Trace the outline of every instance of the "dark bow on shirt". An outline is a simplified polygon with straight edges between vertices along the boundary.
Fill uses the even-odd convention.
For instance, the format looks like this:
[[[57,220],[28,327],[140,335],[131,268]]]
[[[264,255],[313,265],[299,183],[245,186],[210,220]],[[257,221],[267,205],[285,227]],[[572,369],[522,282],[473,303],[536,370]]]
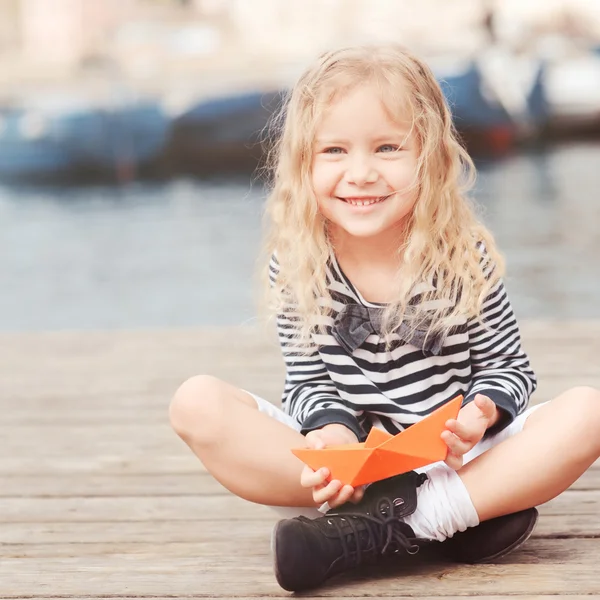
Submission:
[[[335,340],[350,354],[364,343],[369,335],[376,334],[381,335],[383,309],[355,304],[346,304],[336,316],[332,329],[332,334]],[[394,332],[401,340],[418,348],[426,354],[440,355],[443,344],[443,336],[437,332],[430,332],[426,329],[412,327],[403,321]]]

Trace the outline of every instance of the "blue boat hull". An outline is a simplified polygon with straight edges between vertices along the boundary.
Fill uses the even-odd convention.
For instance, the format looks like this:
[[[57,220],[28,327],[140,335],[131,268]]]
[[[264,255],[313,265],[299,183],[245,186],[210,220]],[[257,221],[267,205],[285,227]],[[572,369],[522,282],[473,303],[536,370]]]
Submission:
[[[147,104],[122,108],[114,111],[105,110],[92,112],[83,119],[69,121],[66,133],[68,137],[68,145],[80,165],[84,168],[103,170],[111,170],[123,164],[143,167],[157,158],[163,150],[168,138],[169,124],[166,117],[157,105]]]
[[[3,110],[0,114],[0,178],[15,180],[79,177],[89,175],[106,175],[126,178],[132,177],[140,170],[160,159],[169,136],[169,123],[159,106],[151,103],[123,107],[112,111],[92,109],[75,111],[49,115],[28,112],[23,109]],[[27,124],[33,120],[39,124],[32,130]]]
[[[264,153],[260,142],[266,138],[265,129],[272,115],[281,106],[282,94],[278,91],[266,93],[256,92],[234,96],[223,97],[200,102],[174,120],[169,150],[173,167],[176,171],[185,172],[225,171],[254,168]]]
[[[53,127],[48,128],[37,135],[26,131],[25,112],[18,110],[6,110],[0,112],[0,177],[7,179],[23,179],[33,176],[44,178],[67,173],[74,168],[75,162],[71,153]]]

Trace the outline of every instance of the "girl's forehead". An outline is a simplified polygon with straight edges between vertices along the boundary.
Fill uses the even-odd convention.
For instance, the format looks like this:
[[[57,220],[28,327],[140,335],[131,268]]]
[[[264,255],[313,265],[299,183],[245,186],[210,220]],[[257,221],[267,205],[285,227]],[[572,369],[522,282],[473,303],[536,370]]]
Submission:
[[[363,83],[332,92],[323,104],[321,114],[317,124],[318,129],[333,127],[351,119],[357,119],[361,121],[376,120],[391,127],[404,129],[413,123],[413,110],[403,90],[390,90],[371,83]]]

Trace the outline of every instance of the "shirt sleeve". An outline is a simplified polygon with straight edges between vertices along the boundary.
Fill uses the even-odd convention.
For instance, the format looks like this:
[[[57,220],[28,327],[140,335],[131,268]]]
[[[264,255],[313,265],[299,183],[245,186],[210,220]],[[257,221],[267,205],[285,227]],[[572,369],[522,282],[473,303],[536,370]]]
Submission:
[[[494,401],[501,413],[499,421],[486,433],[493,434],[501,430],[513,421],[526,407],[530,396],[538,384],[526,353],[522,350],[519,328],[502,281],[500,280],[488,296],[483,305],[481,322],[474,319],[468,324],[468,330],[473,376],[465,398],[465,403],[473,400],[477,394],[484,394]]]
[[[283,409],[301,424],[301,433],[305,434],[313,430],[319,429],[329,424],[342,424],[355,433],[359,440],[364,437],[358,418],[362,412],[355,411],[345,405],[328,373],[317,348],[313,341],[299,342],[297,338],[300,329],[301,319],[293,304],[288,304],[277,316],[277,332],[286,368],[286,377],[282,400]],[[272,286],[274,285],[279,268],[274,257],[270,262],[269,274]]]

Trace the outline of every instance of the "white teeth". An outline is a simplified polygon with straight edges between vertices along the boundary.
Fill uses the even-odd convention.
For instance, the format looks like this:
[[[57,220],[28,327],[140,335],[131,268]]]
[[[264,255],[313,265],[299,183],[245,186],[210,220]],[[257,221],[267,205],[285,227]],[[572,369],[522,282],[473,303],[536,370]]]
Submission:
[[[345,201],[350,204],[356,206],[367,206],[381,201],[384,198],[377,198],[379,199],[361,200],[354,200],[346,199]]]

